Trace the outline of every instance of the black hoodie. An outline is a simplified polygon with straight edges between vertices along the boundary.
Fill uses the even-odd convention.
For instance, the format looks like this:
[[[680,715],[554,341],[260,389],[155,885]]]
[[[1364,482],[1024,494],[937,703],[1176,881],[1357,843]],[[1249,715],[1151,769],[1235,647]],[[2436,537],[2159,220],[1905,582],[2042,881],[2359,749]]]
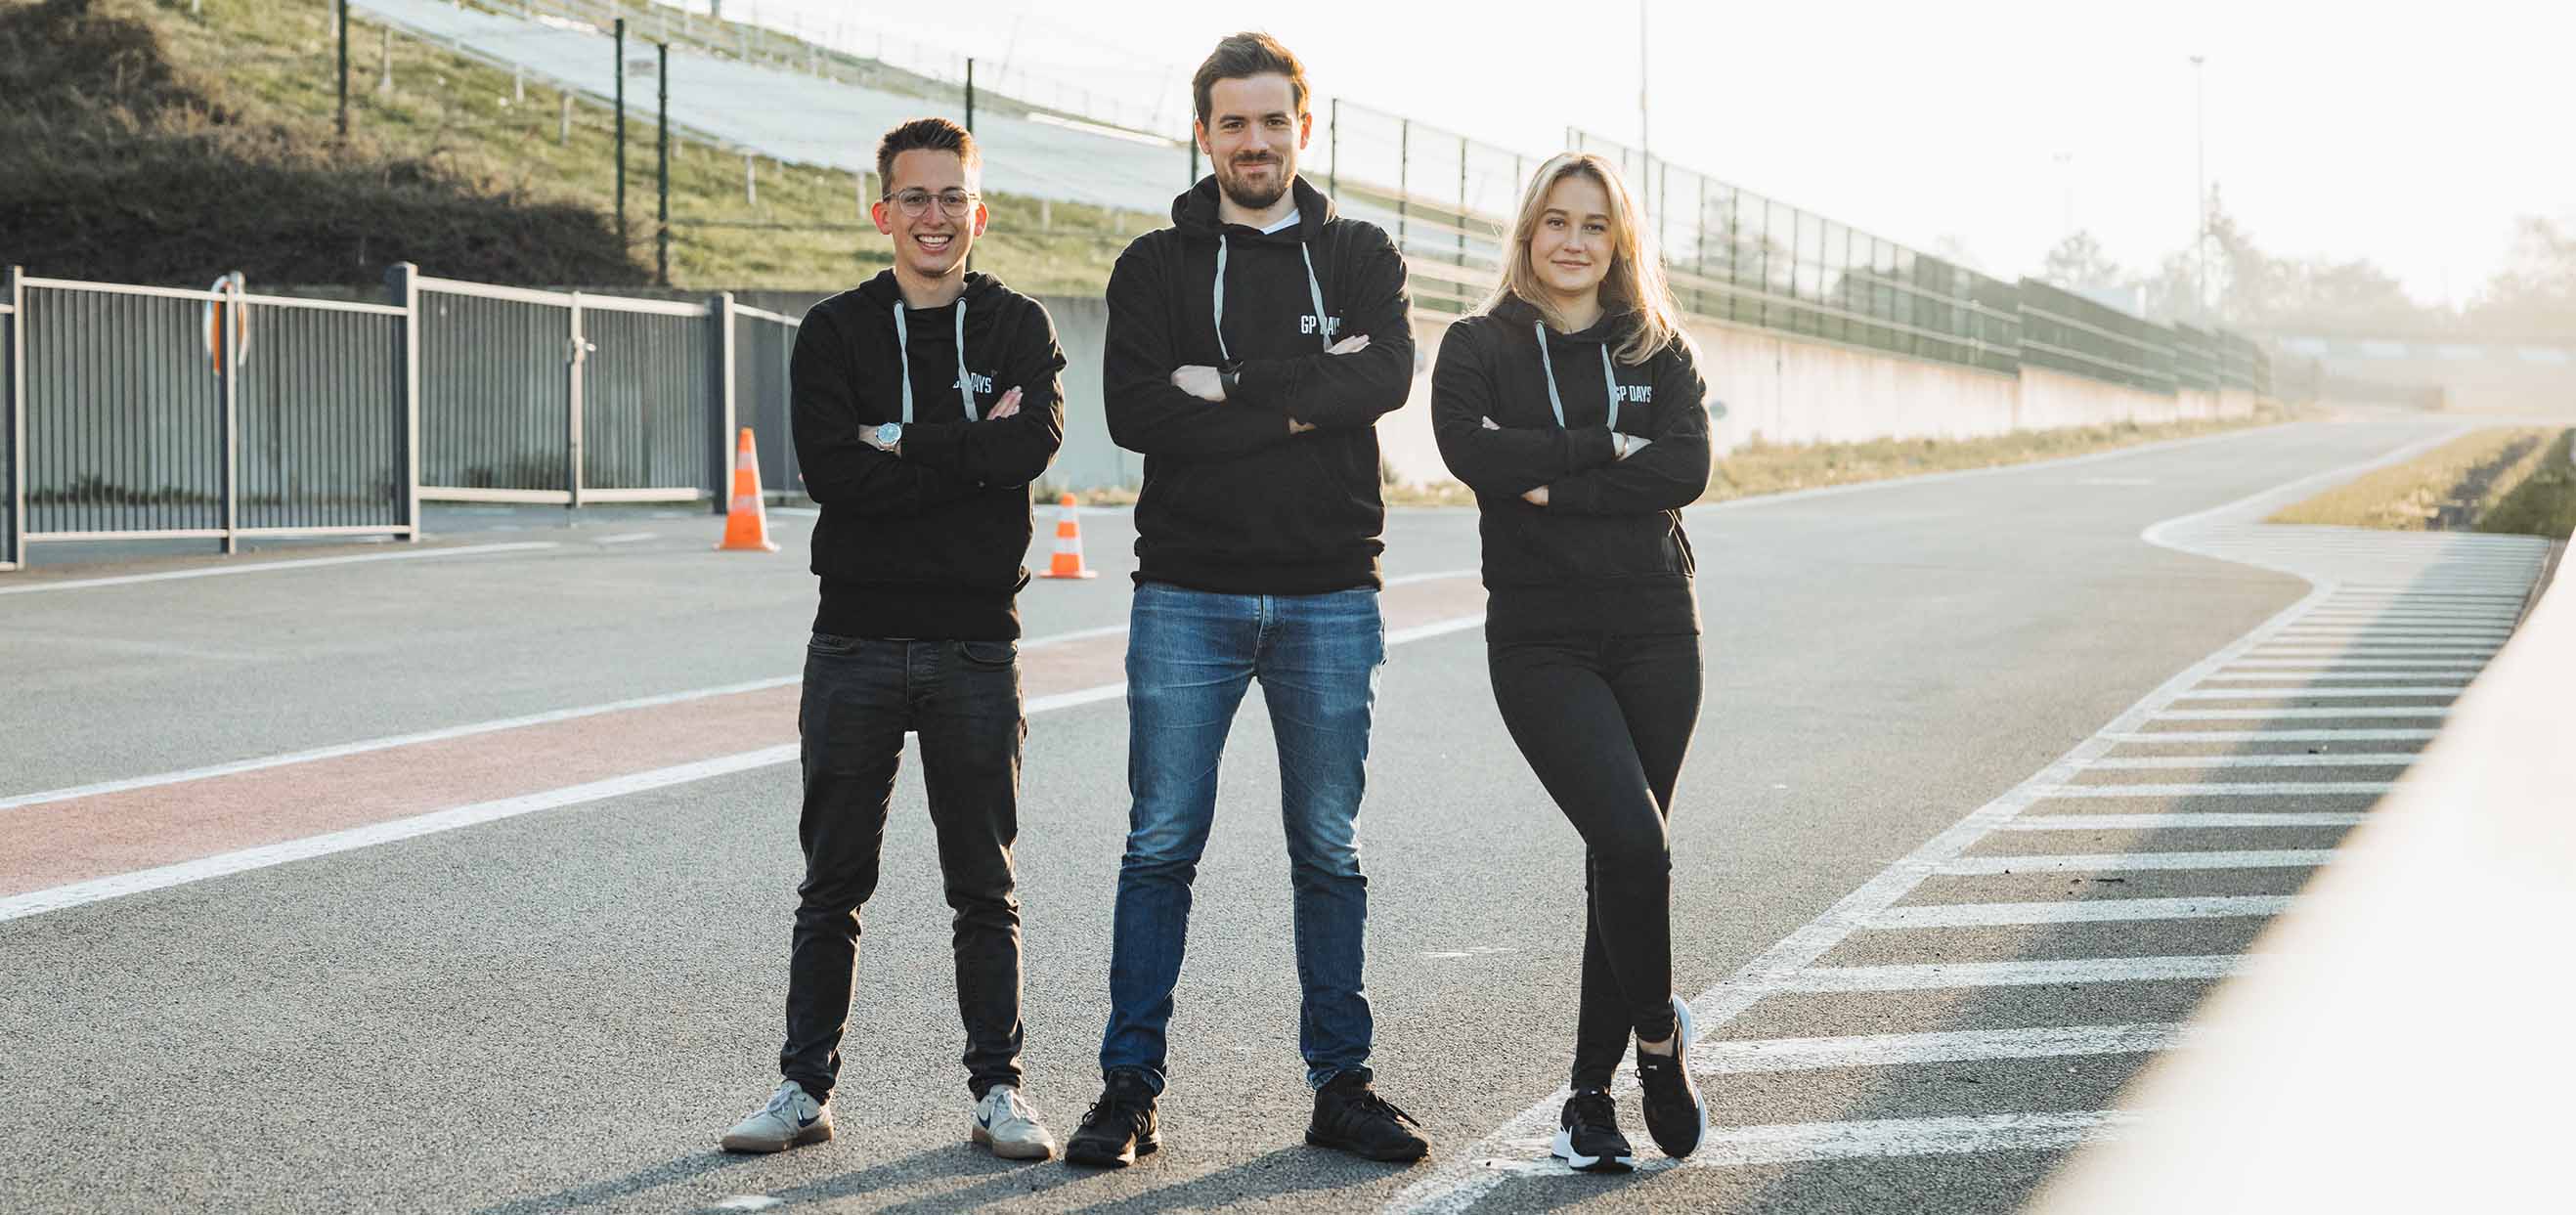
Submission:
[[[1433,425],[1444,461],[1479,497],[1485,583],[1490,590],[1488,636],[1497,639],[1576,633],[1674,633],[1699,631],[1692,577],[1696,567],[1679,511],[1704,493],[1712,466],[1706,392],[1689,347],[1676,340],[1637,366],[1603,359],[1632,329],[1635,314],[1622,311],[1572,335],[1545,328],[1534,307],[1511,297],[1486,314],[1461,319],[1444,336],[1433,377]],[[1609,414],[1617,400],[1616,432],[1649,440],[1648,447],[1616,461]],[[1549,488],[1549,506],[1533,506],[1520,495],[1543,484]],[[1551,365],[1557,398],[1547,389]]]
[[[1022,563],[1032,532],[1027,485],[1043,474],[1062,442],[1062,354],[1045,310],[986,274],[968,274],[960,301],[938,309],[905,311],[905,337],[898,341],[894,309],[903,305],[893,270],[813,306],[799,330],[790,365],[794,439],[807,491],[822,509],[811,539],[813,571],[822,579],[816,631],[852,636],[1004,641],[1020,636],[1015,597],[1029,577]],[[904,421],[898,361],[909,361],[913,419],[903,427],[899,455],[874,448],[862,436],[880,423]],[[964,305],[964,366],[979,420],[970,420],[960,390],[958,304]],[[997,421],[984,417],[1014,387],[1024,390],[1017,415]]]
[[[1120,256],[1109,284],[1104,384],[1106,419],[1115,442],[1146,457],[1136,521],[1139,580],[1237,594],[1314,594],[1378,584],[1384,517],[1375,421],[1405,403],[1415,373],[1404,262],[1384,233],[1372,224],[1334,217],[1331,202],[1300,179],[1292,181],[1300,221],[1275,235],[1217,221],[1218,187],[1211,176],[1173,202],[1173,226],[1138,237]],[[1207,402],[1172,385],[1170,375],[1181,366],[1226,367],[1232,360],[1240,380],[1225,401]],[[1365,333],[1371,345],[1356,354],[1326,355],[1327,344]],[[1222,336],[1218,324],[1218,259],[1225,253]],[[1291,418],[1317,428],[1291,436]],[[1317,293],[1327,317],[1315,316]]]

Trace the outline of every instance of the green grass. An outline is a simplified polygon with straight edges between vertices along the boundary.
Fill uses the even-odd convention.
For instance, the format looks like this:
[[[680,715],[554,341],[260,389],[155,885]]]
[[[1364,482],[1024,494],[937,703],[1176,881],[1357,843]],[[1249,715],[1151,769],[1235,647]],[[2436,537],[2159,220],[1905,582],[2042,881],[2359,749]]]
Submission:
[[[2527,464],[2517,480],[2509,481],[2500,498],[2476,523],[2480,532],[2535,535],[2564,540],[2576,532],[2576,465],[2571,465],[2571,442],[2576,442],[2576,430],[2561,432],[2554,443],[2547,444],[2538,458]]]
[[[2456,529],[2565,536],[2576,519],[2576,478],[2566,469],[2568,435],[2543,428],[2496,427],[2475,431],[2404,463],[2369,473],[2277,512],[2267,521],[2417,531]]]
[[[431,274],[509,283],[610,286],[650,282],[655,264],[655,154],[649,83],[629,95],[626,240],[617,239],[614,122],[606,110],[575,103],[569,134],[559,132],[560,94],[531,84],[520,101],[509,74],[395,34],[390,43],[391,88],[382,90],[386,34],[360,17],[351,23],[352,136],[336,135],[336,44],[324,0],[205,0],[199,16],[182,0],[0,0],[0,143],[20,149],[0,183],[0,253],[40,274],[145,282],[196,282],[237,267],[257,282],[378,284],[389,264],[409,259]],[[684,288],[840,289],[889,264],[887,240],[864,223],[852,174],[756,161],[757,202],[747,196],[741,154],[682,139],[673,146],[671,281]],[[1119,249],[1162,217],[999,195],[975,264],[1026,292],[1098,292]]]

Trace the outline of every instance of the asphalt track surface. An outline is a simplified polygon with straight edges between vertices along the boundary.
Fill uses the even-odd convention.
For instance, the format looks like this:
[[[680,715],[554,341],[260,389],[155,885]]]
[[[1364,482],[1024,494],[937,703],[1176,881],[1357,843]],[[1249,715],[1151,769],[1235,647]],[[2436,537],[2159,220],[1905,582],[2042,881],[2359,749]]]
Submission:
[[[793,741],[793,687],[771,686],[122,790],[65,791],[349,743],[793,676],[813,604],[801,515],[773,516],[781,555],[712,554],[715,521],[694,516],[450,537],[471,553],[0,593],[0,1089],[0,1207],[11,1210],[538,1211],[1272,1209],[2014,1210],[2064,1157],[2065,1145],[1889,1154],[1798,1153],[1606,1178],[1555,1176],[1495,1133],[1564,1083],[1580,940],[1580,845],[1512,748],[1491,704],[1478,628],[1473,513],[1395,511],[1389,526],[1390,652],[1362,821],[1381,1091],[1425,1122],[1435,1158],[1408,1170],[1307,1148],[1275,756],[1257,695],[1236,721],[1180,988],[1161,1154],[1116,1173],[998,1162],[964,1145],[968,1114],[938,873],[914,773],[899,781],[881,889],[869,906],[835,1142],[767,1159],[720,1156],[714,1138],[772,1086],[795,879],[795,767],[759,757]],[[2303,424],[2087,460],[1695,511],[1709,695],[1673,817],[1677,991],[1702,993],[2308,592],[2294,574],[2147,544],[2145,528],[2437,437],[2435,423]],[[1023,598],[1032,713],[1018,850],[1026,941],[1027,1092],[1063,1136],[1096,1091],[1113,884],[1126,821],[1124,712],[1113,690],[1133,535],[1118,511],[1084,518],[1097,581],[1036,584]],[[2236,954],[2310,869],[2288,865],[2187,873],[2016,872],[1929,877],[1908,904],[2172,897],[2240,899],[2229,913],[2131,921],[1892,926],[1846,939],[1823,961],[1848,966]],[[2105,1110],[2160,1037],[2075,1053],[1705,1073],[1721,1128]],[[2210,979],[1768,993],[1707,1036],[1756,1041],[2184,1022]],[[2014,853],[2330,849],[2344,826],[2030,831]],[[462,805],[542,806],[314,856],[189,877],[190,864]],[[0,589],[214,567],[189,562],[12,576]],[[2100,797],[2100,811],[2243,809],[2237,798]],[[619,792],[617,777],[731,758],[732,767]],[[2372,797],[2264,798],[2271,810],[2366,810]],[[125,894],[98,884],[147,869],[179,876]],[[1631,1092],[1622,1122],[1651,1158]]]

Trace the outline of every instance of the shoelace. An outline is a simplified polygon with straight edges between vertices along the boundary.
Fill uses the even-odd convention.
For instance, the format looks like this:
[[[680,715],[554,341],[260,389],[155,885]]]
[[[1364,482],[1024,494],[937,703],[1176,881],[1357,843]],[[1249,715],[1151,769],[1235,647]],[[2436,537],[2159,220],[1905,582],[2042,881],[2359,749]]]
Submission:
[[[1408,1123],[1418,1128],[1422,1126],[1417,1119],[1386,1100],[1371,1088],[1350,1103],[1355,1112],[1374,1115]]]
[[[783,1084],[774,1094],[763,1112],[776,1112],[790,1109],[794,1101],[794,1093]]]
[[[1568,1104],[1568,1111],[1575,1127],[1579,1129],[1616,1132],[1613,1101],[1606,1091],[1578,1093]]]
[[[1082,1121],[1083,1126],[1102,1125],[1115,1118],[1123,1118],[1130,1129],[1141,1132],[1145,1115],[1143,1106],[1113,1096],[1105,1095],[1087,1109]]]

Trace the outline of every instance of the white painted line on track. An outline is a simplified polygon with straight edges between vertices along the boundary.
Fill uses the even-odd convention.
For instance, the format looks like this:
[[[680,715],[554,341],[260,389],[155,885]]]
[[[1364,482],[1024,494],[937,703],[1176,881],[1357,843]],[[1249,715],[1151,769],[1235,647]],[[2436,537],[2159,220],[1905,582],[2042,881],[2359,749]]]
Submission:
[[[143,870],[0,898],[0,921],[479,824],[539,811],[577,805],[797,760],[799,745],[785,744],[577,785],[460,807]],[[786,677],[478,724],[146,778],[0,801],[0,810],[47,801],[296,762],[605,712],[799,683],[800,677]],[[1035,698],[1023,705],[1026,716],[1123,697],[1126,684],[1116,683]],[[1477,626],[1483,615],[1402,630],[1388,636],[1388,645]]]
[[[515,797],[467,805],[354,828],[0,898],[0,922],[105,900],[519,816],[538,811],[590,803],[795,760],[799,747],[787,744]]]
[[[423,743],[427,743],[626,710],[660,706],[711,697],[764,690],[799,683],[801,676],[783,676],[518,716],[347,743],[172,772],[0,798],[0,811],[90,796],[192,781]]]
[[[2118,1024],[1829,1037],[1702,1041],[1689,1050],[1688,1063],[1693,1074],[1718,1075],[1861,1067],[1891,1067],[1939,1063],[2159,1052],[2183,1044],[2186,1027],[2178,1023]]]
[[[2318,867],[2328,863],[2332,849],[2287,849],[2283,850],[2192,851],[2144,853],[1988,855],[1958,858],[1933,866],[1932,873],[1948,876],[1971,876],[2045,872],[2109,872],[2163,870],[2202,870]]]
[[[2347,708],[2219,709],[2170,710],[2150,714],[2152,720],[2212,720],[2335,719],[2436,717],[2447,717],[2451,710],[2446,706],[2397,708],[2364,706]]]
[[[2001,825],[1998,830],[2021,832],[2035,831],[2189,829],[2353,826],[2365,820],[2365,813],[2311,811],[2266,813],[2216,812],[2133,813],[2100,815],[2048,814],[2025,816]]]
[[[2271,669],[2242,673],[2223,673],[2210,676],[2210,682],[2277,681],[2288,679],[2300,680],[2298,684],[2282,685],[2293,688],[2331,682],[2384,682],[2397,679],[2435,679],[2456,680],[2462,677],[2457,670],[2435,670],[2417,671],[2383,670],[2352,673],[2336,673],[2329,669],[2311,668],[2307,670],[2285,669]],[[2484,665],[2463,663],[2458,666],[2480,666]]]
[[[2115,958],[1811,967],[1787,975],[1772,976],[1766,986],[1771,990],[1807,993],[1886,992],[2017,986],[2126,982],[2198,981],[2226,978],[2245,966],[2243,955],[2205,955],[2201,956]]]
[[[312,568],[375,562],[429,559],[558,548],[557,542],[512,542],[244,564],[230,564],[144,574],[45,582],[26,585],[0,587],[0,596],[37,593]]]
[[[2266,688],[2234,688],[2190,691],[2177,695],[2176,700],[2285,700],[2391,698],[2442,696],[2456,696],[2466,691],[2465,685],[2446,684],[2442,685],[2391,686],[2356,688],[2318,688],[2302,686],[2290,686]]]
[[[2114,785],[2061,785],[2050,787],[2042,796],[2052,799],[2092,798],[2233,796],[2254,797],[2303,796],[2383,793],[2395,787],[2394,782],[2241,782]]]
[[[600,545],[615,545],[633,543],[659,538],[659,532],[637,532],[601,537],[593,542]]]
[[[2329,753],[2195,755],[2103,758],[2092,761],[2087,770],[2122,769],[2187,769],[2257,767],[2289,767],[2410,766],[2420,757],[2420,753]]]
[[[2406,670],[2421,670],[2439,672],[2482,669],[2487,664],[2484,660],[2444,658],[2410,659],[2358,658],[2327,661],[2316,659],[2247,659],[2229,665],[2229,671],[2251,670],[2291,672],[2300,671],[2330,672],[2348,670],[2391,669],[2392,678]],[[2211,679],[2234,679],[2272,676],[2247,676],[2220,674]]]
[[[2439,732],[2431,729],[2306,729],[2258,730],[2146,732],[2109,736],[2118,743],[2198,742],[2364,742],[2430,740]]]
[[[1904,905],[1883,910],[1858,926],[1875,930],[2146,921],[2271,916],[2288,909],[2293,900],[2290,896],[2205,896],[2201,897],[2154,897],[2036,902]]]
[[[1639,1171],[1711,1168],[1886,1157],[1911,1157],[2015,1151],[2053,1151],[2108,1140],[2137,1123],[2136,1115],[2113,1111],[2011,1114],[1709,1128],[1692,1156],[1680,1162],[1647,1161]],[[1479,1160],[1473,1164],[1503,1176],[1576,1176],[1563,1161],[1546,1156]],[[1546,1153],[1550,1140],[1531,1136],[1511,1145]]]

